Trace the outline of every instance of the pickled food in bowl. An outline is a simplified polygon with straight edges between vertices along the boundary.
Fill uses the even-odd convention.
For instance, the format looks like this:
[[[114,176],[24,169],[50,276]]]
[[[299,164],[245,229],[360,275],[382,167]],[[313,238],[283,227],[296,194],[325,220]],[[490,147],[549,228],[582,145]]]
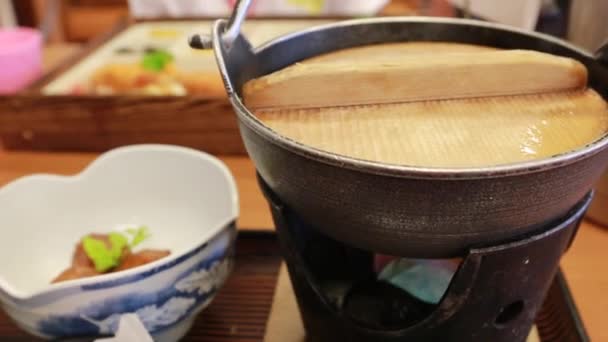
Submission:
[[[608,108],[604,99],[586,84],[586,70],[581,63],[562,57],[555,57],[558,64],[571,65],[574,73],[571,79],[574,85],[553,90],[550,81],[545,92],[524,92],[497,96],[490,93],[469,94],[465,97],[441,98],[442,94],[458,94],[466,80],[461,77],[468,69],[457,74],[440,74],[440,81],[419,84],[422,94],[431,100],[410,100],[402,102],[373,103],[305,108],[256,108],[252,105],[256,87],[284,81],[287,76],[297,80],[301,75],[293,75],[297,68],[319,74],[319,70],[348,67],[356,74],[360,68],[372,65],[389,65],[409,57],[420,65],[417,76],[423,74],[424,62],[437,53],[447,63],[469,53],[491,56],[493,52],[508,51],[463,44],[440,43],[411,43],[383,44],[342,50],[310,59],[245,84],[243,94],[244,102],[264,124],[279,134],[297,142],[320,150],[364,160],[397,165],[444,168],[470,168],[509,164],[544,159],[579,149],[603,137],[608,130]],[[347,95],[350,89],[389,91],[380,74],[368,84],[349,84],[338,78],[326,83]],[[542,73],[543,68],[533,69],[519,77],[523,85],[537,83],[550,77]],[[474,61],[468,68],[483,67],[484,61]],[[481,79],[491,79],[490,68],[487,75],[481,75]],[[524,63],[528,52],[523,51],[520,55]],[[546,58],[551,64],[553,56],[547,54]],[[488,84],[500,89],[502,84]],[[448,87],[431,87],[440,83]],[[428,69],[431,74],[437,70]]]
[[[125,233],[118,232],[114,232],[107,234],[98,234],[94,233],[84,236],[77,244],[73,253],[71,265],[51,281],[55,283],[71,280],[90,277],[129,269],[147,264],[171,255],[169,250],[148,249],[135,250],[137,247],[146,240],[149,236],[148,228],[143,226],[138,228],[127,229]]]

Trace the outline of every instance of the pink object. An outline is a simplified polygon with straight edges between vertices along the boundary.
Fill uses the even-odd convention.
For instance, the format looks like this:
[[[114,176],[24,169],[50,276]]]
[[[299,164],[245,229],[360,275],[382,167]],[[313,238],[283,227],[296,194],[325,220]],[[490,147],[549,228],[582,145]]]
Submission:
[[[27,28],[12,28],[8,29],[0,29],[0,94],[4,94],[13,93],[22,89],[38,78],[41,74],[42,70],[42,58],[41,54],[42,46],[42,36],[40,32],[36,30]]]
[[[374,255],[374,270],[376,273],[380,273],[384,268],[384,267],[392,261],[399,258],[399,257],[392,256],[379,254]]]

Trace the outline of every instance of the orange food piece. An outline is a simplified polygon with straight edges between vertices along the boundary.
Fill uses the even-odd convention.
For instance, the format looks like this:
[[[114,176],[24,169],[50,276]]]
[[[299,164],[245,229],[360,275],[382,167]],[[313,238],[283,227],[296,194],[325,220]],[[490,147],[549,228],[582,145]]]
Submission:
[[[96,271],[94,264],[87,255],[83,247],[81,239],[76,246],[72,258],[72,264],[65,270],[52,280],[53,283],[89,277],[104,274]],[[146,249],[136,253],[132,253],[128,247],[125,247],[122,252],[121,259],[119,266],[105,273],[110,273],[125,270],[144,265],[151,262],[155,261],[170,255],[170,251],[166,250],[162,250]],[[93,234],[86,235],[88,236],[103,241],[109,249],[111,246],[108,234]]]
[[[108,87],[119,93],[131,91],[147,84],[154,83],[161,74],[146,70],[138,64],[109,64],[100,68],[92,75],[91,82],[94,86],[101,86]]]
[[[186,88],[189,94],[201,96],[205,96],[207,98],[225,98],[226,96],[224,85],[219,72],[215,71],[206,72],[200,71],[195,72],[181,72],[175,74],[176,79]]]
[[[158,250],[146,249],[136,253],[131,253],[126,256],[122,261],[119,266],[114,269],[114,271],[120,271],[144,265],[155,261],[163,258],[170,255],[170,251],[166,250]]]
[[[65,270],[54,279],[53,279],[51,283],[56,283],[71,280],[89,277],[95,276],[100,274],[95,269],[91,267],[87,267],[77,266],[74,265]]]

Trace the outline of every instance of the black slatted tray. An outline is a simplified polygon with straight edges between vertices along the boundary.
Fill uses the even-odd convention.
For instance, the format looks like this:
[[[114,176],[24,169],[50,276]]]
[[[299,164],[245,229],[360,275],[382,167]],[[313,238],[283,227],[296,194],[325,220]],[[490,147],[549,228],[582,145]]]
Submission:
[[[212,342],[263,342],[266,322],[269,315],[281,260],[278,243],[274,234],[269,232],[243,232],[239,235],[237,246],[236,266],[227,283],[210,306],[200,316],[189,334],[183,341]],[[585,342],[590,341],[567,285],[566,280],[560,272],[556,277],[548,293],[541,311],[537,319],[537,325],[542,342]],[[0,310],[0,341],[38,341],[21,331]]]

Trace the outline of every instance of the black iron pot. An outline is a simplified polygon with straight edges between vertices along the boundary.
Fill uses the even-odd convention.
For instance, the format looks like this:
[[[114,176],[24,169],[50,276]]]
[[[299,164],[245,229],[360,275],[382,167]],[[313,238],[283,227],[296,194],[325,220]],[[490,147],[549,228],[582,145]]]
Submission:
[[[231,21],[219,20],[214,27],[212,42],[229,97],[235,109],[245,146],[260,175],[276,195],[305,220],[329,236],[359,248],[397,255],[421,257],[448,257],[462,254],[468,249],[506,241],[532,232],[539,227],[563,216],[588,193],[608,163],[608,136],[603,137],[579,150],[536,161],[506,165],[465,169],[427,168],[391,165],[350,158],[305,146],[278,134],[259,121],[243,104],[240,97],[241,87],[246,81],[280,69],[304,59],[343,48],[379,43],[413,41],[443,41],[476,44],[508,49],[530,49],[573,58],[585,64],[589,72],[590,86],[608,99],[608,57],[605,49],[595,57],[567,43],[549,36],[486,22],[456,19],[411,17],[353,20],[318,27],[282,37],[255,49],[239,32],[249,1],[240,1]],[[192,42],[202,45],[199,37]]]

